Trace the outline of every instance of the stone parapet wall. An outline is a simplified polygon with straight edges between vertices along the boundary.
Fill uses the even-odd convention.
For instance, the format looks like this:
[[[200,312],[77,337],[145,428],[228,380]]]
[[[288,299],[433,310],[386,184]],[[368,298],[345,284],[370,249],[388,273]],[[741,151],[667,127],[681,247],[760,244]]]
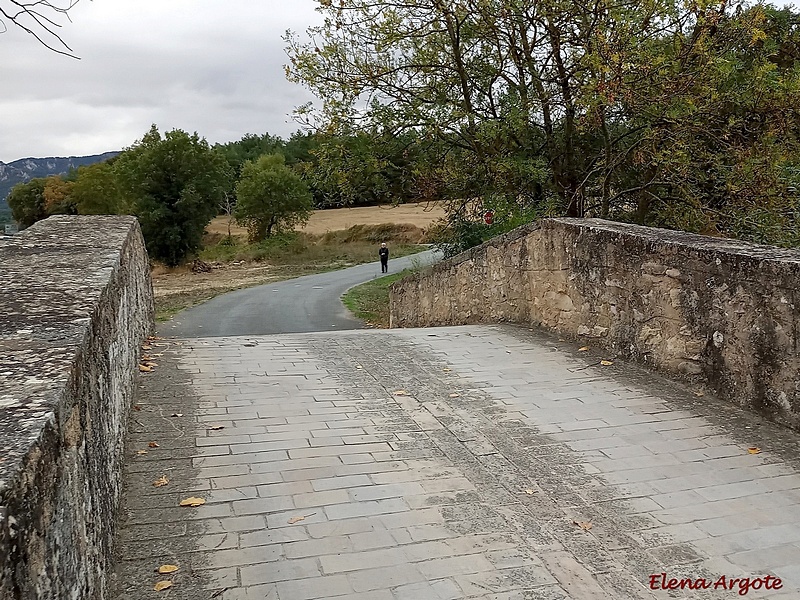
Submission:
[[[666,372],[705,382],[723,398],[769,415],[796,428],[800,427],[800,358],[798,354],[798,301],[800,294],[800,253],[738,241],[590,219],[547,219],[521,228],[392,285],[390,296],[391,327],[408,327],[459,324],[509,322],[542,326],[564,336],[587,339],[621,357],[632,358]]]
[[[90,600],[104,598],[112,551],[113,527],[120,491],[124,438],[141,344],[153,328],[153,298],[148,260],[138,224],[133,217],[58,217],[42,221],[0,245],[0,600]]]

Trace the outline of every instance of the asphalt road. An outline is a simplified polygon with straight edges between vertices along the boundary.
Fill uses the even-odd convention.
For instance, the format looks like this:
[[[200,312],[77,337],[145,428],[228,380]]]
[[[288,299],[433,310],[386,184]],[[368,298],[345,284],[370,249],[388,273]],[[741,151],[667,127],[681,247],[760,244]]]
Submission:
[[[353,317],[340,300],[342,294],[352,287],[381,276],[379,261],[332,272],[308,276],[231,292],[217,297],[205,303],[177,314],[173,319],[159,325],[159,335],[185,337],[210,337],[327,331],[363,328],[363,322]],[[437,259],[433,250],[414,255],[389,260],[390,274],[418,264],[429,264]]]

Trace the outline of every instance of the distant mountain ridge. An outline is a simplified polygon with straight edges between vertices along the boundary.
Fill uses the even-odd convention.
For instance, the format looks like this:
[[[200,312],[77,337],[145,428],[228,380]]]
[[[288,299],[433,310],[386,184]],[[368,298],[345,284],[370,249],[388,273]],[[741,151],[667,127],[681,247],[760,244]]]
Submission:
[[[0,211],[8,208],[6,199],[10,191],[16,184],[26,182],[34,178],[39,178],[54,175],[65,175],[72,169],[82,166],[88,165],[107,160],[119,154],[118,150],[95,155],[63,157],[25,158],[8,163],[0,162]]]

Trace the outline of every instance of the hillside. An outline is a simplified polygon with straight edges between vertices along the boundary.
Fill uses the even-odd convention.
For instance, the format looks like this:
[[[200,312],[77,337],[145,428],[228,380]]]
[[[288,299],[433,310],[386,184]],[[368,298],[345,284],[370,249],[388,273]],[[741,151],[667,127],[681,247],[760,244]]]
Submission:
[[[17,184],[35,178],[67,174],[71,169],[107,160],[119,154],[119,152],[106,152],[99,155],[63,157],[31,158],[24,158],[8,163],[0,162],[0,212],[8,209],[6,198],[11,189]]]

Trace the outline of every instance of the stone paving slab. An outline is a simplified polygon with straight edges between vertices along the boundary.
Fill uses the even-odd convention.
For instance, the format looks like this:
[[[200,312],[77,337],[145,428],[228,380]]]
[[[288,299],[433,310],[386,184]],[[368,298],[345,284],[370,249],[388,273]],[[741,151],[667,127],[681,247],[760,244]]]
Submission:
[[[137,406],[132,417],[114,596],[120,600],[159,597],[241,599],[415,599],[552,600],[682,598],[800,598],[800,466],[797,435],[700,393],[620,362],[603,366],[600,356],[535,331],[507,326],[464,327],[159,341],[150,353],[159,354],[157,372],[142,376]],[[710,589],[660,589],[674,580],[704,578]],[[177,506],[187,496],[202,497],[206,504],[193,508]],[[759,589],[721,588],[748,577]],[[160,577],[155,571],[163,563],[179,566],[177,573]],[[782,589],[764,589],[766,576],[782,578]],[[152,591],[159,579],[174,583],[166,592]],[[152,486],[163,475],[169,484]]]

